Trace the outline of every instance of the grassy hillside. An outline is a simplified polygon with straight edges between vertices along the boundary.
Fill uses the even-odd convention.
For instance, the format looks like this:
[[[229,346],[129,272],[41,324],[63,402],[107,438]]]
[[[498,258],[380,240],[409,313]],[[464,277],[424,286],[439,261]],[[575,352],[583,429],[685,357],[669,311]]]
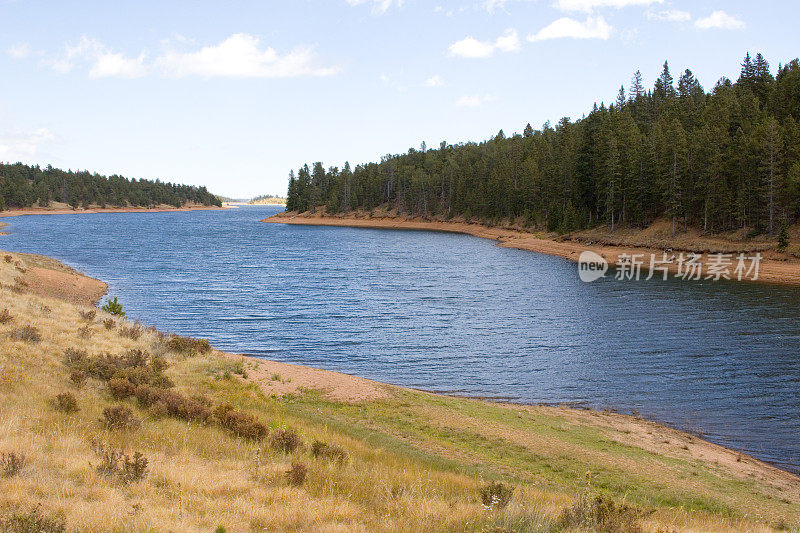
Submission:
[[[0,252],[0,530],[25,531],[179,531],[273,531],[552,531],[593,529],[611,531],[763,531],[800,524],[800,479],[749,458],[707,443],[698,438],[631,417],[563,408],[514,406],[441,396],[371,383],[382,392],[359,400],[333,394],[335,388],[351,386],[350,377],[331,373],[313,374],[289,365],[280,366],[213,351],[205,342],[165,335],[84,305],[41,295],[42,271],[58,266],[30,256]],[[52,279],[75,274],[61,267]],[[66,282],[61,289],[76,302]],[[28,282],[36,271],[39,283]]]

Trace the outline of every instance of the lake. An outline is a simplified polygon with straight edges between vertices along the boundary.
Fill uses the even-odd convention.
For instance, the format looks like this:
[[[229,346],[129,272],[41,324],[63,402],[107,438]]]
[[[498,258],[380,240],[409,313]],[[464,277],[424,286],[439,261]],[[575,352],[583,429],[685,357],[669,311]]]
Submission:
[[[575,264],[562,259],[497,246],[492,241],[449,233],[263,224],[260,220],[283,209],[275,206],[255,206],[221,211],[31,216],[3,219],[10,224],[0,248],[49,255],[110,284],[111,295],[119,297],[130,317],[178,334],[209,338],[218,349],[344,372],[394,384],[457,395],[485,397],[525,403],[570,404],[633,413],[701,434],[706,438],[797,472],[800,466],[800,289],[738,282],[620,281],[608,278],[589,284],[580,282]]]

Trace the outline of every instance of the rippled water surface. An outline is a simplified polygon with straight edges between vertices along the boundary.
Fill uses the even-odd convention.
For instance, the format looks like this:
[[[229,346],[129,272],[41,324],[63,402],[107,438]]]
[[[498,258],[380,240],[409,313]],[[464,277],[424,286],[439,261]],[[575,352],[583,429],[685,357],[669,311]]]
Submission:
[[[1,248],[50,255],[111,284],[112,295],[119,296],[130,317],[181,334],[207,337],[220,349],[311,365],[407,386],[464,395],[493,397],[528,403],[574,403],[631,412],[704,434],[706,438],[798,471],[800,459],[800,290],[756,284],[666,281],[625,282],[608,279],[589,284],[579,282],[575,265],[562,259],[498,247],[491,241],[447,233],[293,226],[259,223],[260,219],[279,210],[275,207],[245,207],[231,210],[176,213],[61,215],[12,218]]]

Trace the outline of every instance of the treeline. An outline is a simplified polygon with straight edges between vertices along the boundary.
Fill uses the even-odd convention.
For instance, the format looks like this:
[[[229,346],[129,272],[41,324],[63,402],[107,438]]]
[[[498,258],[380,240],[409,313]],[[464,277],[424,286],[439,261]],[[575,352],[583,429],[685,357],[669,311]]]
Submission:
[[[108,177],[85,171],[67,171],[56,169],[49,165],[43,169],[38,166],[31,166],[20,163],[12,164],[0,164],[0,209],[31,207],[35,205],[42,207],[48,206],[53,202],[66,203],[74,208],[95,205],[102,207],[151,207],[162,205],[181,207],[188,203],[210,206],[221,206],[220,199],[203,187],[183,185],[146,180],[128,179],[118,175],[113,175]]]
[[[763,55],[746,55],[737,82],[722,77],[708,94],[690,70],[685,70],[675,82],[667,63],[652,89],[646,89],[639,71],[635,72],[628,92],[622,86],[614,103],[597,105],[580,120],[561,119],[554,127],[547,123],[537,132],[528,123],[523,133],[507,137],[502,130],[493,138],[484,142],[453,145],[442,142],[438,149],[411,149],[405,154],[384,156],[380,162],[326,169],[320,162],[290,174],[287,211],[307,211],[324,205],[329,213],[385,206],[407,215],[446,218],[460,216],[492,224],[504,220],[564,232],[602,224],[644,226],[663,216],[672,220],[673,228],[692,226],[711,232],[748,228],[752,233],[775,232],[781,224],[797,222],[800,211],[800,64],[796,59],[778,69],[774,77]]]

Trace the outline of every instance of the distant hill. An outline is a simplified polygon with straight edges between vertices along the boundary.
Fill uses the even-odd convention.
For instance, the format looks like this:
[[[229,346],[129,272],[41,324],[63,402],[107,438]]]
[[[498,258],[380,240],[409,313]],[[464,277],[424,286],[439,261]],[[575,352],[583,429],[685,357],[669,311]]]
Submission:
[[[8,208],[49,207],[53,202],[67,204],[74,208],[94,206],[107,207],[151,207],[162,205],[181,207],[187,204],[210,206],[221,206],[221,201],[204,187],[174,184],[160,181],[129,179],[118,175],[106,176],[86,171],[59,170],[49,165],[44,168],[17,163],[13,164],[0,164],[0,210]]]
[[[287,199],[282,197],[271,195],[262,195],[254,198],[247,203],[254,205],[285,205]]]

